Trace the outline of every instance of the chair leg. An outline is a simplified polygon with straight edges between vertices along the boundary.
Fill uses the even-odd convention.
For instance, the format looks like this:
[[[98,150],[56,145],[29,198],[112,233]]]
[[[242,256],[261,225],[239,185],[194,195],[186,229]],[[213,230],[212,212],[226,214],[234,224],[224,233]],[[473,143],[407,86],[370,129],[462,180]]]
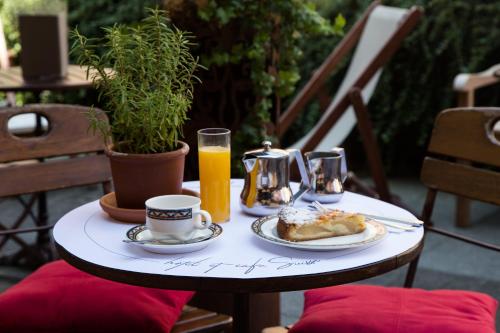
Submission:
[[[430,221],[434,207],[435,202],[437,193],[437,190],[430,188],[428,189],[421,217],[424,222],[425,226],[431,226]],[[412,288],[417,269],[420,256],[419,255],[410,263],[404,285],[405,288]],[[424,240],[425,238],[425,232],[424,234]]]
[[[53,252],[51,248],[50,235],[49,230],[43,230],[38,232],[36,244],[39,249],[42,261],[42,263],[53,260]],[[38,195],[38,217],[36,223],[37,226],[42,227],[47,226],[49,217],[48,218],[47,197],[47,192],[39,192]]]
[[[105,181],[107,182],[103,182],[102,185],[103,193],[106,194],[110,193],[112,190],[112,185],[110,181]]]
[[[470,207],[471,201],[463,197],[457,196],[456,199],[456,213],[455,220],[456,226],[463,227],[469,226],[470,214]],[[457,106],[462,107],[473,107],[475,103],[475,90],[469,90],[465,91],[459,91],[458,93]],[[466,160],[461,160],[462,163],[469,164]]]
[[[47,225],[48,219],[47,205],[47,201],[46,192],[41,192],[39,193],[38,194],[38,211],[36,225],[40,227],[43,226]],[[45,244],[48,240],[48,232],[39,232],[37,236],[37,244],[40,245]]]
[[[469,226],[470,218],[470,209],[471,201],[468,199],[458,196],[457,195],[456,202],[456,225],[460,227],[465,227]]]
[[[418,256],[411,262],[410,262],[407,273],[404,285],[405,288],[412,288],[414,281],[420,256]]]
[[[357,120],[357,124],[364,148],[367,160],[374,183],[381,200],[388,202],[391,202],[391,196],[386,176],[384,170],[379,147],[373,131],[373,127],[369,115],[368,110],[364,102],[359,88],[356,87],[351,89],[349,95]]]

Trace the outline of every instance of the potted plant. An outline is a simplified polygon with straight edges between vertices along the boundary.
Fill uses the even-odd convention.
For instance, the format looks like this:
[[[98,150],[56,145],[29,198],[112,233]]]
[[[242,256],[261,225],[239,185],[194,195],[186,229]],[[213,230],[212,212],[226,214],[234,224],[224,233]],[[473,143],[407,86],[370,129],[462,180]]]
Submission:
[[[118,207],[126,208],[143,208],[146,199],[159,195],[181,193],[185,158],[189,150],[188,145],[178,139],[182,136],[182,128],[193,99],[193,81],[197,79],[194,73],[199,66],[197,59],[192,56],[189,49],[190,41],[187,34],[172,26],[164,11],[151,8],[150,15],[135,27],[117,25],[104,29],[106,35],[101,39],[88,39],[80,34],[76,28],[72,33],[75,40],[73,49],[78,55],[78,62],[83,66],[87,66],[87,72],[92,78],[95,85],[99,90],[99,96],[111,116],[110,125],[100,120],[95,112],[89,113],[92,129],[100,131],[107,140],[106,153],[110,160],[113,179]],[[103,52],[100,56],[97,52],[98,48]]]

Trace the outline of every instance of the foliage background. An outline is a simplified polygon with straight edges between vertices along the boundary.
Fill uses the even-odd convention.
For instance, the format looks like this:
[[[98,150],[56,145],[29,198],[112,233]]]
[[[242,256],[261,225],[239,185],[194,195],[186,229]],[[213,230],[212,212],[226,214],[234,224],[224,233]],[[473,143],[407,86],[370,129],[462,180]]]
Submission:
[[[414,4],[424,7],[425,13],[417,28],[398,51],[384,71],[377,89],[369,104],[370,111],[381,146],[387,170],[394,175],[406,173],[417,175],[435,115],[441,110],[456,105],[456,97],[452,89],[453,78],[457,73],[481,71],[500,61],[500,2],[492,0],[385,0],[384,4],[410,8]],[[101,34],[99,27],[119,23],[133,23],[145,16],[144,8],[159,3],[154,0],[131,0],[127,1],[109,0],[70,0],[69,5],[69,26],[78,25],[84,34],[97,36]],[[305,54],[298,66],[301,71],[300,87],[338,42],[340,37],[330,36],[326,38],[316,38],[312,41],[305,41]],[[323,15],[333,20],[340,11],[347,20],[346,32],[368,5],[370,0],[313,0]],[[313,104],[301,116],[285,138],[283,145],[291,142],[309,129],[318,117],[317,107]],[[355,170],[364,168],[364,159],[358,136],[355,130],[346,142],[351,162]],[[500,85],[478,91],[476,105],[500,105]],[[64,101],[92,104],[94,100],[92,95],[79,93],[74,96],[64,96]],[[333,94],[343,75],[345,66],[338,69],[329,83]],[[8,40],[11,47],[16,41]],[[4,2],[17,0],[0,0],[0,4]],[[53,99],[63,97],[47,96]]]
[[[195,129],[203,127],[224,127],[232,130],[232,170],[234,176],[243,176],[241,156],[246,150],[261,146],[261,142],[265,139],[277,140],[272,134],[273,124],[283,106],[281,100],[293,94],[300,76],[298,63],[302,57],[305,45],[304,41],[311,41],[320,36],[334,36],[342,33],[345,22],[342,16],[338,15],[332,20],[326,20],[317,12],[313,3],[301,0],[264,0],[252,1],[230,0],[206,0],[201,1],[177,0],[163,2],[172,19],[181,29],[194,32],[198,46],[193,50],[207,70],[199,74],[203,84],[198,88],[191,114],[192,118],[190,124]],[[188,166],[197,165],[197,161],[192,159],[187,162]],[[185,142],[196,144],[188,134]],[[187,167],[188,174],[199,173]],[[186,132],[194,134],[194,129]]]

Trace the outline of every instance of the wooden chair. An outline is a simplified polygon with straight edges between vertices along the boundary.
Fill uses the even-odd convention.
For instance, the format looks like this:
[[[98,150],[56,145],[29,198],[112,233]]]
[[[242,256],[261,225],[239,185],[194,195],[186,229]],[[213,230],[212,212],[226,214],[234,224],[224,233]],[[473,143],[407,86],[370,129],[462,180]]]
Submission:
[[[337,65],[347,56],[357,43],[357,46],[344,79],[335,96],[330,103],[322,103],[323,114],[314,128],[304,137],[292,146],[304,151],[321,150],[328,150],[341,144],[356,125],[359,129],[375,185],[375,192],[364,185],[351,175],[350,179],[361,192],[391,202],[398,201],[390,194],[379,151],[367,110],[366,105],[374,91],[384,66],[400,46],[405,37],[413,30],[422,14],[422,10],[417,7],[406,9],[384,6],[380,5],[380,1],[374,1],[359,20],[317,70],[313,74],[311,78],[291,103],[287,110],[279,117],[276,126],[277,135],[281,138],[304,107],[314,98],[324,96],[325,83]]]
[[[47,224],[48,218],[47,214],[45,192],[57,189],[101,183],[105,194],[111,190],[111,176],[108,158],[103,154],[104,142],[101,136],[89,134],[89,123],[85,114],[89,109],[88,107],[65,105],[31,105],[24,107],[8,108],[0,111],[0,163],[4,163],[0,167],[0,197],[16,196],[25,210],[10,227],[0,224],[0,251],[9,239],[20,245],[22,250],[13,257],[18,261],[22,256],[30,260],[40,257],[39,247],[45,252],[43,258],[36,261],[37,265],[43,260],[51,259],[50,250],[43,245],[48,244],[48,230],[53,226]],[[192,307],[186,305],[172,332],[178,333],[199,332],[230,332],[232,320],[230,316]],[[8,121],[12,116],[34,113],[47,119],[49,132],[44,135],[36,137],[18,137],[11,134],[8,129]],[[38,232],[37,247],[30,246],[18,235],[27,232]],[[20,228],[28,215],[35,220],[36,227]],[[31,212],[35,201],[41,198],[37,213]],[[107,117],[102,111],[96,110],[101,117]],[[28,199],[19,196],[29,194]]]
[[[421,175],[421,180],[428,188],[426,199],[422,215],[426,230],[434,232],[489,249],[500,252],[500,246],[475,240],[434,226],[430,221],[436,197],[437,192],[441,191],[457,195],[468,199],[472,199],[500,205],[500,140],[495,136],[494,129],[500,121],[500,108],[457,108],[443,111],[437,116],[428,149],[428,155],[424,160]],[[410,265],[405,284],[406,288],[412,286],[418,263],[418,257]]]
[[[497,64],[482,72],[478,73],[462,73],[456,76],[453,83],[453,88],[457,95],[457,107],[471,107],[475,106],[475,92],[479,89],[496,84],[500,81],[500,64]],[[458,226],[465,227],[469,225],[470,209],[470,201],[462,197],[457,197],[456,218],[456,223]],[[500,138],[500,124],[497,124],[494,130],[494,134]]]
[[[52,226],[48,225],[46,191],[90,184],[102,183],[105,191],[109,191],[111,177],[109,164],[103,152],[103,141],[101,137],[88,134],[88,121],[84,113],[88,107],[61,105],[31,105],[24,107],[5,108],[0,111],[0,161],[1,165],[0,170],[0,197],[15,197],[24,209],[17,219],[10,227],[0,223],[0,251],[10,239],[20,245],[22,250],[9,259],[12,265],[24,260],[30,262],[29,266],[36,266],[52,258],[48,238],[48,231]],[[28,114],[44,117],[50,125],[46,135],[25,137],[16,136],[10,132],[8,124],[10,119],[16,116]],[[18,234],[37,231],[37,241],[35,246],[28,244]],[[35,227],[21,228],[29,216],[35,221]],[[33,212],[34,204],[38,201],[37,213]],[[28,195],[27,199],[21,195]]]
[[[437,192],[440,191],[490,203],[500,205],[500,141],[494,135],[494,127],[500,120],[500,108],[458,108],[443,111],[437,116],[428,150],[429,155],[425,158],[420,179],[429,188],[422,214],[426,230],[434,232],[489,249],[500,252],[500,246],[483,242],[459,235],[433,226],[430,221],[434,206]],[[418,256],[410,265],[404,287],[412,287],[418,263]],[[265,329],[262,333],[285,333],[289,329],[284,327],[273,327]],[[468,164],[460,163],[467,160]]]

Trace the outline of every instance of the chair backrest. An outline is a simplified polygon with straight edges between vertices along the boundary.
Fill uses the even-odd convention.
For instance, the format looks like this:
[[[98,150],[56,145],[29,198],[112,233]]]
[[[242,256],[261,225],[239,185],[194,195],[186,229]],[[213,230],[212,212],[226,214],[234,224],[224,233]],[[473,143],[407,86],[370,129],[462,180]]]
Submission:
[[[315,146],[310,148],[321,150],[328,150],[341,144],[356,124],[356,119],[353,111],[346,102],[350,90],[355,87],[360,88],[366,104],[374,92],[382,71],[382,67],[399,46],[403,38],[410,32],[420,15],[420,10],[414,7],[410,10],[379,5],[375,5],[369,13],[357,46],[344,79],[335,96],[317,124],[308,134],[292,146],[296,148],[303,148],[337,108],[342,108],[341,104],[345,104],[346,111],[340,117],[326,132]],[[409,14],[414,15],[411,22],[407,23]]]
[[[103,153],[104,145],[102,137],[89,131],[89,122],[85,113],[90,110],[87,106],[55,105],[29,105],[24,107],[6,108],[0,112],[0,163],[4,163],[0,168],[0,197],[51,190],[61,188],[105,182],[111,180],[109,162]],[[33,113],[46,118],[48,122],[48,132],[40,136],[22,137],[13,135],[8,129],[9,118],[22,114]],[[100,117],[107,120],[106,115],[101,110],[96,110]],[[22,163],[18,161],[27,161]]]
[[[436,119],[428,150],[431,155],[424,159],[421,175],[422,182],[431,189],[447,192],[469,198],[500,205],[500,141],[494,136],[494,126],[500,119],[500,108],[456,108],[442,111]]]

